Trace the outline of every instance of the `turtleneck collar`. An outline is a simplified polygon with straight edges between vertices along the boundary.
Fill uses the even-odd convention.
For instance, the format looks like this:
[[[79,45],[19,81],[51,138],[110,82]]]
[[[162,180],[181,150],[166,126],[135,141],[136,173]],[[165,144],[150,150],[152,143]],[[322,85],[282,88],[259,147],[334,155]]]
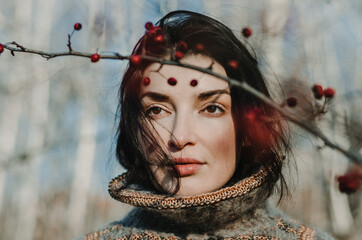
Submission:
[[[231,223],[237,220],[241,220],[245,221],[248,217],[255,217],[255,210],[260,206],[264,204],[268,194],[268,190],[265,182],[267,177],[267,173],[263,168],[256,173],[242,180],[231,186],[222,188],[213,192],[192,196],[171,196],[152,193],[127,187],[127,173],[119,176],[111,181],[109,185],[109,194],[116,200],[138,207],[133,215],[141,213],[143,214],[157,216],[158,220],[157,226],[160,226],[159,221],[164,221],[170,224],[176,225],[181,224],[184,230],[187,228],[205,231],[217,228],[224,228]],[[145,225],[151,223],[141,223]],[[139,219],[134,216],[134,219]]]

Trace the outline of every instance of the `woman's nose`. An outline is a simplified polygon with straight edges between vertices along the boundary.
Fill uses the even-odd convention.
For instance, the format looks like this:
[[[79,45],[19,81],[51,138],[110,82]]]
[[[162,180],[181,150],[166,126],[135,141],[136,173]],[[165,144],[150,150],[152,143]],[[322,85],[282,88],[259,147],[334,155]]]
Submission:
[[[194,123],[192,123],[192,119],[184,117],[179,117],[175,119],[175,120],[168,144],[171,150],[179,150],[184,148],[185,146],[190,145],[194,145],[196,141],[196,135],[194,129]]]

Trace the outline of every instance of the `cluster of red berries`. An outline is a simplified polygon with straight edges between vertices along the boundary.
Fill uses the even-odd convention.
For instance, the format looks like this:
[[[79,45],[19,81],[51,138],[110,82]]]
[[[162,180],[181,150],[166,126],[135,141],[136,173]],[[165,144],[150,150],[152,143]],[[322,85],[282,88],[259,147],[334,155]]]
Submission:
[[[356,167],[348,170],[347,173],[341,176],[337,177],[337,180],[339,184],[339,190],[343,193],[350,194],[354,193],[361,187],[362,181],[362,169],[357,167]]]
[[[249,38],[252,34],[252,29],[248,28],[250,27],[246,27],[242,29],[242,33],[245,38]]]
[[[319,100],[323,98],[323,96],[328,100],[333,98],[335,94],[335,90],[333,88],[329,88],[323,89],[322,85],[316,84],[314,86],[313,84],[312,90],[315,98]]]
[[[324,96],[326,100],[331,100],[335,95],[335,91],[333,88],[329,88],[323,89],[322,85],[316,84],[314,86],[313,84],[312,90],[315,98],[319,100],[323,98],[323,96]],[[285,103],[290,107],[295,107],[297,104],[297,98],[293,97],[288,97],[290,98],[287,98]]]
[[[162,35],[162,31],[161,27],[157,26],[155,26],[150,22],[146,22],[145,26],[146,32],[146,34],[148,38],[153,40],[154,42],[161,43],[165,40],[164,39]]]
[[[1,43],[0,46],[0,54],[4,51],[4,47]]]

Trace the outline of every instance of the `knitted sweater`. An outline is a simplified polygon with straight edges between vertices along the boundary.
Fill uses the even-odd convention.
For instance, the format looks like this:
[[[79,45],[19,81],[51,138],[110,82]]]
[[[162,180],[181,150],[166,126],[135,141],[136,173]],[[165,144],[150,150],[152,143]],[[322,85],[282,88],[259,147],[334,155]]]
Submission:
[[[263,169],[259,172],[231,186],[223,188],[213,192],[194,196],[163,196],[140,190],[133,186],[124,189],[126,175],[121,175],[110,182],[109,191],[112,197],[122,202],[137,206],[123,220],[112,223],[100,230],[86,235],[83,239],[87,240],[132,239],[238,239],[247,240],[308,239],[334,239],[325,233],[309,228],[274,211],[265,203],[268,193],[265,182],[266,173]]]

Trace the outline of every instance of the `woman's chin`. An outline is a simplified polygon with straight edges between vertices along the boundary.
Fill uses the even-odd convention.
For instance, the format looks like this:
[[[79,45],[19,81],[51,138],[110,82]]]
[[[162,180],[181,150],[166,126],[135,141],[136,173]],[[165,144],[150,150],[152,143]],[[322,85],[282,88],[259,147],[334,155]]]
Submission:
[[[207,181],[203,180],[199,181],[196,176],[192,176],[182,177],[180,180],[180,186],[179,191],[174,195],[181,196],[192,196],[207,193],[212,192],[222,187],[222,185],[220,186],[216,186]]]

